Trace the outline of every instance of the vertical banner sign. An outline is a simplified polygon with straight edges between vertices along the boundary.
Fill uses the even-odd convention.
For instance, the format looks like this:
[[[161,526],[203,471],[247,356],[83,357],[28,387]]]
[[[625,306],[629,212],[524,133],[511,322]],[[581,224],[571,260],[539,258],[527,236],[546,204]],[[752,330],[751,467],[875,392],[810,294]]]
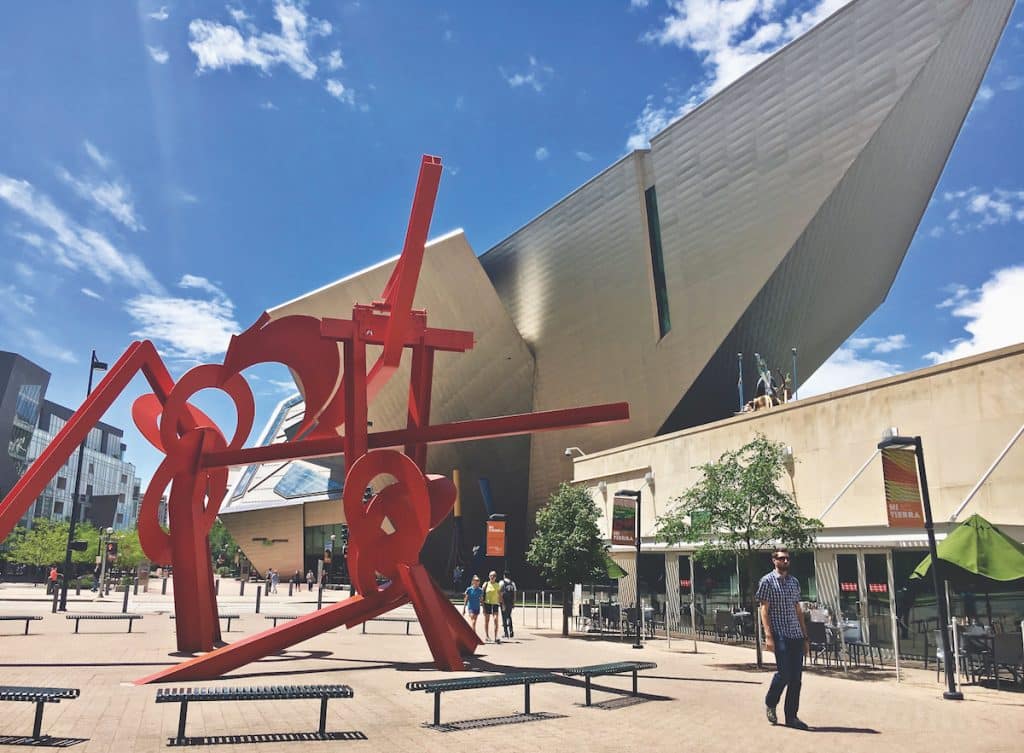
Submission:
[[[612,528],[611,536],[612,544],[634,546],[636,542],[636,498],[616,495],[613,499]]]
[[[915,452],[910,449],[887,448],[882,451],[882,466],[888,522],[889,527],[924,528],[924,523]]]
[[[486,555],[489,557],[505,557],[505,539],[506,521],[497,520],[491,521],[487,521],[486,542]]]

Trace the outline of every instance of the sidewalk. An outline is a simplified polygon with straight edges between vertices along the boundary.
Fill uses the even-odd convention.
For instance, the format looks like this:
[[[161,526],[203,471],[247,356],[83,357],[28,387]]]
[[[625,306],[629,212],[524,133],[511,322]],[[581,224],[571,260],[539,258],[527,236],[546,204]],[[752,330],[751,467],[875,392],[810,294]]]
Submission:
[[[811,747],[877,753],[924,750],[936,746],[957,751],[1019,752],[1024,731],[1024,694],[966,687],[964,703],[944,701],[933,671],[907,670],[898,686],[891,671],[849,673],[813,668],[805,676],[801,717],[818,731],[809,734],[770,725],[764,719],[763,699],[771,673],[752,666],[753,653],[745,647],[701,643],[695,655],[692,641],[651,641],[639,652],[626,643],[577,637],[565,639],[553,631],[524,628],[522,617],[532,624],[534,615],[518,614],[515,641],[481,646],[471,671],[499,672],[638,659],[658,662],[659,668],[641,674],[638,700],[622,693],[631,685],[629,677],[597,678],[593,708],[584,708],[581,683],[548,683],[532,688],[532,709],[552,716],[512,725],[442,732],[421,726],[432,716],[432,696],[405,691],[405,682],[445,676],[433,668],[428,649],[415,627],[408,638],[403,624],[375,623],[367,633],[339,628],[203,686],[342,683],[352,685],[356,697],[328,704],[328,730],[357,730],[368,736],[366,741],[279,743],[264,750],[311,752],[345,749],[372,751],[438,751],[498,746],[504,751],[734,751],[769,746],[771,750]],[[135,679],[182,660],[175,650],[171,598],[149,594],[131,599],[129,609],[147,614],[128,635],[122,623],[83,623],[80,635],[63,616],[50,614],[48,601],[10,603],[8,588],[0,589],[0,611],[44,614],[24,637],[19,623],[0,623],[0,671],[4,684],[81,688],[81,698],[47,706],[42,731],[55,736],[90,738],[75,751],[163,751],[177,724],[177,704],[155,704],[156,687],[132,685]],[[248,734],[314,730],[317,724],[318,703],[307,701],[199,703],[189,706],[188,732],[193,735]],[[522,710],[521,688],[495,688],[442,695],[441,713],[444,723],[510,715]],[[0,735],[25,734],[32,730],[32,703],[4,703]],[[244,602],[226,598],[222,608],[244,614],[225,638],[232,641],[267,628],[267,621],[247,610],[248,590]],[[300,597],[270,596],[267,611],[304,613],[316,607],[305,592]],[[111,598],[78,611],[120,611],[121,598]],[[215,745],[215,751],[253,751],[253,745]]]

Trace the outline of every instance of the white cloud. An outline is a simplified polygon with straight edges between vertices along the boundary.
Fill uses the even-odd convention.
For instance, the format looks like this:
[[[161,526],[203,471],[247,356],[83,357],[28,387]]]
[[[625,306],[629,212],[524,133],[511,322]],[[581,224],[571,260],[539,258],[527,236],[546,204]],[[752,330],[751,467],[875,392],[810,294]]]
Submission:
[[[593,160],[593,156],[587,152],[580,150],[573,152],[578,159],[584,162],[590,162]]]
[[[938,304],[936,304],[936,308],[950,308],[956,305],[969,295],[973,291],[969,288],[960,284],[953,284],[946,287],[944,291],[950,295]]]
[[[321,60],[329,71],[335,71],[344,68],[344,61],[342,57],[340,49],[333,50],[327,55],[321,58]]]
[[[82,287],[81,292],[88,297],[98,300],[103,300],[103,296],[87,287]]]
[[[141,260],[132,254],[121,252],[102,234],[76,222],[54,204],[48,196],[38,191],[27,181],[15,179],[0,173],[0,201],[46,232],[49,237],[37,236],[42,242],[41,250],[52,254],[57,262],[71,269],[83,268],[104,282],[119,279],[137,289],[160,293],[162,288]]]
[[[500,73],[509,85],[514,88],[522,86],[530,86],[537,92],[541,92],[554,76],[554,69],[539,62],[532,54],[528,59],[528,67],[526,71],[521,73],[507,72],[503,68],[499,68]]]
[[[15,273],[24,280],[32,280],[35,276],[35,270],[31,267],[23,262],[18,261],[14,265]]]
[[[266,382],[274,388],[277,392],[286,393],[293,393],[298,390],[294,381],[284,380],[267,379]]]
[[[650,0],[630,0],[630,9],[641,9],[649,7]]]
[[[98,167],[105,170],[109,168],[112,163],[112,160],[101,152],[96,146],[89,141],[85,139],[83,146],[87,154]]]
[[[170,15],[166,6],[161,6],[159,10],[149,13],[148,16],[151,19],[158,21],[164,21],[168,19]]]
[[[864,356],[854,348],[845,346],[839,348],[825,363],[821,365],[805,383],[798,386],[798,396],[804,398],[838,390],[895,375],[901,371],[900,365],[883,360]]]
[[[1001,82],[1000,83],[1000,89],[1007,91],[1015,91],[1024,87],[1024,76],[1016,75],[1008,77]]]
[[[971,231],[983,230],[990,226],[1008,224],[1014,222],[1024,222],[1024,190],[996,188],[982,192],[976,185],[966,189],[946,191],[942,194],[942,201],[952,206],[946,215],[946,220],[950,223],[948,229],[959,236]]]
[[[251,17],[242,9],[229,6],[226,8],[236,24],[241,24]]]
[[[147,294],[136,296],[127,302],[125,309],[136,322],[139,328],[132,332],[132,336],[154,340],[162,353],[171,358],[185,360],[204,360],[221,354],[226,350],[231,336],[239,331],[240,327],[234,317],[234,305],[219,287],[204,277],[184,274],[177,286],[187,290],[198,290],[209,294],[211,299],[185,298],[176,296]]]
[[[995,90],[989,86],[985,85],[980,87],[976,95],[976,100],[982,103],[986,103],[995,97]]]
[[[454,107],[456,111],[463,111],[465,106],[465,99],[463,95],[456,96]]]
[[[271,100],[266,100],[259,105],[261,109],[268,110],[277,110],[279,109]]]
[[[536,160],[541,161],[547,160],[550,154],[549,151],[546,147],[542,146],[537,148],[535,152],[535,156]]]
[[[175,198],[182,203],[191,204],[198,203],[199,200],[197,196],[184,189],[179,189],[175,194]]]
[[[31,326],[21,326],[19,330],[19,336],[29,351],[45,359],[50,359],[73,364],[78,362],[72,351],[52,341],[47,334]]]
[[[674,46],[694,53],[703,64],[705,79],[682,101],[670,96],[660,107],[649,98],[627,142],[627,150],[645,148],[652,136],[737,79],[783,46],[801,35],[846,4],[850,0],[813,0],[802,10],[784,11],[776,0],[668,0],[670,13],[661,19],[661,27],[644,34],[645,41]]]
[[[4,301],[5,307],[12,308],[25,314],[32,315],[35,313],[35,298],[31,295],[20,292],[13,284],[0,286],[0,296]]]
[[[315,37],[330,34],[332,30],[331,23],[307,16],[303,5],[291,0],[274,0],[274,15],[280,27],[280,33],[263,32],[249,25],[245,33],[235,26],[222,24],[213,20],[195,19],[189,23],[189,49],[196,55],[198,73],[237,66],[253,66],[266,73],[279,64],[287,67],[306,80],[315,78],[318,68],[311,55],[310,42]],[[229,9],[237,24],[242,22],[233,9]]]
[[[897,334],[884,337],[851,337],[844,346],[856,351],[870,349],[873,353],[884,354],[908,347],[906,340],[906,336],[902,334]]]
[[[1024,266],[1013,266],[998,270],[976,291],[969,291],[958,296],[951,315],[967,320],[963,327],[969,336],[952,342],[946,350],[929,352],[923,357],[933,363],[940,363],[1003,347],[1024,341]],[[960,286],[957,293],[964,289]]]
[[[147,45],[148,52],[153,60],[157,63],[162,65],[167,63],[169,59],[169,53],[164,49],[158,46],[153,46]]]
[[[346,87],[339,81],[335,79],[326,79],[325,88],[331,96],[346,104],[354,105],[354,92]]]
[[[134,231],[145,230],[144,226],[136,213],[129,187],[117,181],[108,181],[92,182],[86,179],[77,178],[65,169],[61,168],[58,172],[58,176],[73,189],[76,194],[112,216],[122,224]]]

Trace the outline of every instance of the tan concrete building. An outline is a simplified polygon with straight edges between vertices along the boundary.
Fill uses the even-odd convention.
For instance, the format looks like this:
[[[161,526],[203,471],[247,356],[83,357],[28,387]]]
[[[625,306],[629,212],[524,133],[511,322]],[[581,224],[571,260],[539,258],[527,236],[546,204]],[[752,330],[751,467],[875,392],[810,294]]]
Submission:
[[[758,433],[783,444],[792,452],[784,488],[792,493],[804,516],[820,518],[824,524],[813,555],[805,555],[793,572],[804,581],[805,595],[864,623],[862,636],[881,646],[891,647],[890,598],[926,553],[927,543],[923,529],[888,528],[881,465],[875,449],[885,430],[895,426],[901,435],[921,436],[938,539],[958,524],[950,520],[957,511],[959,522],[976,512],[1019,541],[1024,541],[1024,438],[1014,444],[961,511],[962,504],[1024,424],[1024,404],[1018,397],[1024,366],[1023,344],[933,367],[587,455],[573,461],[573,480],[589,488],[603,513],[603,532],[609,542],[612,497],[617,489],[640,489],[642,537],[641,594],[648,603],[652,595],[670,614],[687,613],[692,592],[706,611],[737,605],[738,596],[730,567],[721,568],[712,586],[702,590],[702,576],[690,577],[689,556],[697,545],[666,546],[656,540],[657,519],[671,509],[674,499],[701,478],[696,467],[744,445]],[[613,555],[630,573],[619,585],[619,601],[628,605],[636,600],[634,549],[613,546]],[[1024,618],[1024,594],[996,599],[995,613],[1008,623]]]
[[[800,373],[811,375],[885,298],[991,59],[1014,2],[1006,0],[855,0],[653,138],[649,149],[629,153],[478,258],[461,230],[428,244],[415,305],[428,311],[432,326],[474,330],[477,344],[468,354],[439,356],[435,371],[433,421],[446,421],[628,400],[630,422],[429,449],[428,469],[446,475],[460,468],[468,544],[480,543],[486,511],[507,514],[513,567],[526,545],[537,509],[570,470],[563,450],[572,445],[590,453],[724,418],[735,410],[735,353],[761,352],[773,366],[788,362],[791,347],[800,349]],[[336,498],[344,474],[342,461],[242,470],[221,515],[259,569],[307,569],[344,522],[340,504],[332,504],[333,523],[313,526],[300,508]],[[377,298],[394,262],[393,258],[270,310],[273,317],[299,313],[347,317],[353,304]],[[405,372],[400,372],[369,410],[375,430],[405,425]],[[449,558],[452,531],[446,525],[429,540],[424,557],[438,575]],[[288,534],[263,530],[270,516],[289,516]],[[285,441],[286,423],[263,439]],[[487,511],[480,480],[489,482],[491,505]]]

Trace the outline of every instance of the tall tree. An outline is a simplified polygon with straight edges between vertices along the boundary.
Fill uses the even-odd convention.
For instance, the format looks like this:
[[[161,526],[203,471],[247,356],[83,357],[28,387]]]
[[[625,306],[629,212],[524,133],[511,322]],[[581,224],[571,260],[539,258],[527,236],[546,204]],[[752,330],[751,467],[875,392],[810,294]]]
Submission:
[[[605,574],[605,549],[597,522],[602,513],[588,492],[582,488],[563,483],[551,494],[548,504],[538,512],[536,520],[536,533],[527,552],[527,561],[539,569],[544,577],[563,592],[562,634],[567,636],[571,609],[570,594],[574,585],[600,578]]]
[[[792,495],[779,488],[779,481],[787,471],[783,444],[759,435],[738,450],[726,452],[716,460],[696,467],[701,473],[701,479],[671,503],[669,511],[657,521],[657,537],[670,546],[686,542],[700,544],[694,555],[697,561],[708,564],[731,562],[737,557],[742,566],[741,593],[744,602],[754,608],[753,598],[758,566],[762,553],[780,544],[796,549],[810,549],[815,533],[823,527],[820,521],[803,516]],[[755,630],[757,665],[763,664],[759,632]]]

